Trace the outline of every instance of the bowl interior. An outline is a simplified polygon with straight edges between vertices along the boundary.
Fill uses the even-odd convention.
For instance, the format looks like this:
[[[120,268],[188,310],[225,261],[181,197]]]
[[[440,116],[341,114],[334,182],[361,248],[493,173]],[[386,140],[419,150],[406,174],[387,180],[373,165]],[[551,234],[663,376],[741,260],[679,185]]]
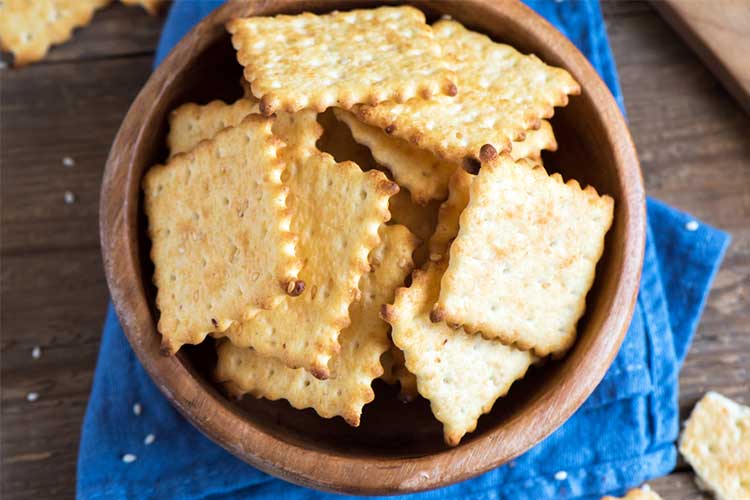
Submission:
[[[544,154],[544,162],[549,172],[560,172],[565,179],[575,178],[583,185],[593,185],[599,192],[611,195],[616,201],[614,224],[607,237],[606,249],[597,269],[596,281],[587,298],[587,312],[579,324],[579,340],[565,358],[531,370],[527,377],[514,385],[509,395],[496,403],[492,412],[482,417],[476,431],[464,437],[461,446],[466,446],[515,419],[522,418],[531,406],[553,393],[562,380],[571,381],[580,359],[596,337],[612,309],[617,282],[622,271],[624,255],[616,250],[626,238],[626,205],[623,201],[624,187],[615,167],[616,160],[605,131],[601,115],[587,91],[586,82],[582,82],[583,95],[572,97],[567,108],[557,109],[552,122],[559,145],[558,152]],[[322,419],[312,410],[294,410],[287,402],[248,398],[234,403],[243,417],[270,435],[308,449],[334,452],[338,454],[389,458],[422,456],[445,452],[441,426],[433,417],[425,399],[405,405],[396,399],[396,390],[377,380],[374,385],[378,397],[365,407],[361,425],[358,429],[350,428],[341,418]],[[204,49],[192,55],[192,61],[181,68],[166,85],[176,86],[156,107],[157,120],[152,133],[142,138],[143,170],[166,159],[166,139],[169,111],[186,102],[206,103],[216,98],[231,102],[240,97],[241,70],[227,34],[220,34]],[[432,22],[442,14],[449,14],[469,27],[489,35],[497,41],[509,43],[525,53],[533,52],[549,64],[566,66],[557,51],[543,40],[531,37],[518,23],[498,22],[496,13],[485,12],[486,7],[462,8],[462,2],[446,2],[435,7],[416,2]],[[184,346],[179,355],[181,361],[206,390],[222,398],[210,379],[216,356],[210,339],[200,346]],[[148,255],[149,245],[141,198],[138,211],[138,238],[141,275],[154,320],[159,316],[154,304],[155,290],[150,284],[153,268]],[[320,12],[341,8],[351,8],[354,2],[333,2],[322,7],[304,2],[283,10],[289,12],[309,10]]]

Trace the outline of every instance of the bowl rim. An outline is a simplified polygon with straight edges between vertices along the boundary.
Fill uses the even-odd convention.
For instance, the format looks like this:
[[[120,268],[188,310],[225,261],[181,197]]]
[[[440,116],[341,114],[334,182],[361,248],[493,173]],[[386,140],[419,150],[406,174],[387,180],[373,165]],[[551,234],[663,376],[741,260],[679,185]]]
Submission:
[[[162,357],[145,292],[138,254],[138,221],[140,180],[135,178],[136,151],[143,140],[145,117],[150,116],[152,99],[161,97],[174,78],[166,69],[189,59],[189,48],[232,10],[240,9],[236,2],[227,2],[208,15],[181,40],[161,65],[154,71],[133,102],[115,138],[106,163],[100,195],[100,236],[105,273],[113,304],[131,346],[152,379],[170,402],[198,429],[239,458],[263,471],[299,485],[340,493],[380,495],[424,491],[471,478],[496,467],[527,451],[563,424],[591,394],[613,361],[630,323],[637,295],[645,244],[645,196],[640,168],[633,142],[621,112],[607,87],[582,53],[560,32],[540,16],[517,0],[469,0],[514,19],[535,39],[546,39],[591,97],[595,108],[606,118],[601,121],[622,182],[622,203],[628,214],[624,242],[622,271],[609,310],[621,308],[621,313],[607,315],[582,360],[588,362],[591,375],[580,384],[569,380],[532,403],[522,418],[511,418],[500,428],[489,431],[483,437],[440,452],[417,457],[374,458],[353,456],[328,450],[309,449],[271,435],[243,417],[240,410],[229,404],[215,391],[209,390],[176,356]],[[567,404],[562,407],[550,405],[551,393],[565,391]],[[271,9],[292,5],[296,0],[279,0]],[[529,427],[528,418],[537,424]],[[363,482],[363,469],[368,480]],[[506,439],[515,433],[515,439]]]

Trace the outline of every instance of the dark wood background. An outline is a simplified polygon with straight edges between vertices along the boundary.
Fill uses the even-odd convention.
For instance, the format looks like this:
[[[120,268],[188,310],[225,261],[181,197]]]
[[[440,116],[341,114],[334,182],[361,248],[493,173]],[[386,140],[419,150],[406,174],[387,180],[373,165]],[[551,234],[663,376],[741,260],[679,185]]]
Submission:
[[[75,470],[80,428],[91,384],[107,300],[98,241],[97,211],[100,180],[108,149],[129,104],[148,77],[163,18],[152,18],[139,9],[115,4],[97,13],[91,25],[76,32],[73,40],[52,50],[45,60],[20,70],[0,69],[0,186],[2,207],[0,324],[1,388],[0,464],[2,479],[0,496],[4,499],[73,497],[75,488]],[[700,396],[711,388],[748,404],[750,396],[750,120],[704,66],[646,2],[604,2],[603,8],[623,87],[631,129],[640,155],[648,193],[731,233],[734,239],[716,280],[690,354],[681,375],[680,405],[683,419]],[[649,483],[666,499],[699,499],[689,468],[682,461],[674,473]],[[32,347],[42,347],[41,359],[32,359]],[[73,192],[75,203],[64,203],[64,192]],[[64,156],[76,160],[73,168],[62,165]],[[37,402],[26,401],[28,392],[40,393]]]

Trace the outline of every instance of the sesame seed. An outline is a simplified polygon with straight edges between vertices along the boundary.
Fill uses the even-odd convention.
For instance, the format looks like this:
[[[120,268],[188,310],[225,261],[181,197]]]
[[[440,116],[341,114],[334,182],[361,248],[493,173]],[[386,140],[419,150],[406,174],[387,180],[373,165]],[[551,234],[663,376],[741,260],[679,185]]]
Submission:
[[[140,415],[142,411],[142,407],[140,403],[135,403],[132,408],[133,413],[137,416],[139,416]]]
[[[121,458],[124,463],[131,463],[137,460],[137,456],[133,454],[129,453],[125,453]]]
[[[62,160],[63,165],[66,167],[73,167],[75,164],[75,160],[72,158],[68,156],[67,156],[62,159]]]
[[[41,348],[38,346],[34,346],[31,353],[33,359],[39,359],[41,356]]]
[[[70,191],[66,191],[64,194],[64,201],[66,204],[70,204],[74,203],[76,199],[75,194]]]
[[[149,433],[144,439],[144,444],[147,445],[153,444],[155,440],[155,436],[153,433]]]
[[[567,479],[568,475],[566,471],[562,470],[555,473],[554,478],[559,481],[563,481],[563,480]]]
[[[36,401],[38,399],[39,395],[37,392],[29,392],[26,397],[27,401],[32,402]]]
[[[689,231],[695,231],[698,229],[699,225],[697,221],[693,220],[691,220],[685,224],[685,228]]]

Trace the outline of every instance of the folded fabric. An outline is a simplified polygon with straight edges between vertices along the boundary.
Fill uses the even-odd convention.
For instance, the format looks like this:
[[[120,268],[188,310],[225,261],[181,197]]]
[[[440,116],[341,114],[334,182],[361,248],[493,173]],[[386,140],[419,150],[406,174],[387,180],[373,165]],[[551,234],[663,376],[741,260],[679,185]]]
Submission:
[[[675,441],[678,431],[677,381],[679,369],[697,325],[710,285],[728,244],[729,235],[693,220],[690,216],[649,199],[647,244],[641,284],[632,323],[619,353],[602,382],[575,415],[547,439],[516,460],[472,480],[425,493],[403,496],[415,499],[493,499],[598,498],[607,493],[615,493],[672,471],[676,458]],[[338,496],[302,488],[272,477],[245,464],[203,436],[176,412],[153,384],[133,354],[111,306],[105,324],[95,378],[83,427],[78,464],[78,499],[156,498],[209,499],[255,498],[260,499],[326,499]],[[568,36],[591,61],[620,103],[622,98],[598,2],[594,0],[552,2],[537,0],[526,2]],[[220,3],[214,1],[178,0],[171,9],[157,53],[157,65],[190,28]],[[135,404],[141,405],[140,416],[132,411]],[[135,460],[122,460],[129,453]]]

